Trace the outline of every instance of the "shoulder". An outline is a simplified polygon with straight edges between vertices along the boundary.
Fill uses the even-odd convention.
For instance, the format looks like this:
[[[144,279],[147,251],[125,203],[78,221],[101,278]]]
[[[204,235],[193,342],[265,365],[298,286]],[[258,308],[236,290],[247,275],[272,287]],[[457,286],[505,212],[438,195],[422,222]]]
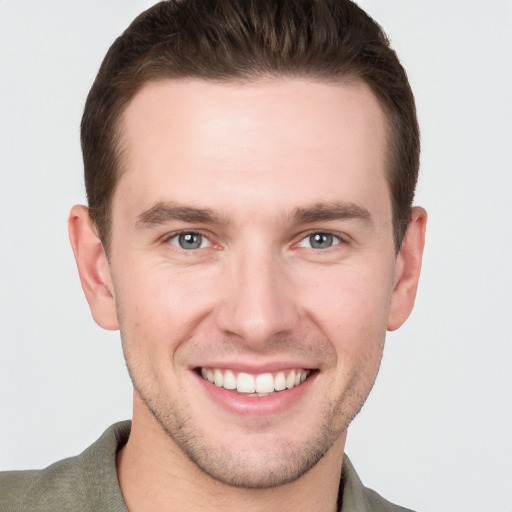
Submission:
[[[130,428],[129,421],[113,425],[92,445],[79,455],[62,460],[42,470],[10,471],[0,473],[0,512],[50,512],[78,510],[82,511],[97,510],[126,510],[119,487],[115,465],[115,457],[118,450],[126,441]]]
[[[342,473],[342,485],[343,489],[342,494],[343,498],[340,512],[413,512],[412,510],[396,505],[387,500],[375,491],[364,486],[348,457],[345,455],[343,460]]]
[[[365,500],[368,506],[368,511],[375,512],[415,512],[410,509],[394,504],[390,502],[384,498],[379,494],[371,489],[364,487],[365,495]]]
[[[0,512],[12,512],[24,510],[71,510],[76,495],[80,494],[81,486],[78,456],[58,462],[43,470],[11,471],[0,473],[0,493],[2,497],[0,507]]]

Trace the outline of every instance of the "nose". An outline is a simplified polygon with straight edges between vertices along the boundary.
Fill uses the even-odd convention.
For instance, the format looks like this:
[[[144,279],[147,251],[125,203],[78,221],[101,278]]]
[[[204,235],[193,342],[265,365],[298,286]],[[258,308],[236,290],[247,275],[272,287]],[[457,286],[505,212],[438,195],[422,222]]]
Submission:
[[[233,257],[229,263],[230,269],[224,275],[221,294],[222,300],[218,304],[216,318],[218,328],[226,335],[236,336],[243,343],[255,350],[265,350],[276,336],[290,334],[298,322],[299,312],[293,296],[290,277],[286,271],[286,264],[278,257],[269,251],[265,251],[255,247],[253,250],[245,250],[243,254],[238,257]]]

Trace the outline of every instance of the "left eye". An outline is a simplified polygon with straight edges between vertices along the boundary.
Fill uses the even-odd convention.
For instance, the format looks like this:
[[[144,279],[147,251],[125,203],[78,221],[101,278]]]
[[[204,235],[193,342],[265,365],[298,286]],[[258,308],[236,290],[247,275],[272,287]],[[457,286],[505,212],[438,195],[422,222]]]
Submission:
[[[204,248],[209,246],[210,244],[209,240],[200,233],[192,232],[183,232],[175,235],[169,238],[169,242],[173,245],[185,250],[192,250]]]
[[[316,232],[318,233],[313,233],[301,240],[299,244],[300,247],[304,247],[316,249],[328,249],[335,245],[341,244],[341,239],[337,236],[330,233]]]

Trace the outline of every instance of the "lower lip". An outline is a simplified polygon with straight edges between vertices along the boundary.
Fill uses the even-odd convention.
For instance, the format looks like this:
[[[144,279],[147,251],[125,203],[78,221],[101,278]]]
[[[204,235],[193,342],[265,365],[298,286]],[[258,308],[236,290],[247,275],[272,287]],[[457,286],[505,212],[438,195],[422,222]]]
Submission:
[[[266,396],[261,397],[249,396],[242,394],[216,386],[196,373],[194,374],[205,391],[210,398],[229,412],[241,415],[250,415],[257,416],[277,414],[286,410],[292,407],[299,402],[302,396],[309,390],[318,372],[314,372],[302,383],[294,388],[285,390]]]

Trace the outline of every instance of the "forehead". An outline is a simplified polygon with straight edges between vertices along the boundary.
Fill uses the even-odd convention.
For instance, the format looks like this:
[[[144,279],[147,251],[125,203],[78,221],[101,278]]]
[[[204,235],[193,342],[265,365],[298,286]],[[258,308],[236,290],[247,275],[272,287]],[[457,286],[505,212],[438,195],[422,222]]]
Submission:
[[[265,196],[269,205],[274,200],[289,208],[301,206],[293,203],[318,200],[340,200],[333,188],[333,182],[353,189],[352,194],[368,195],[376,186],[387,189],[385,174],[387,140],[385,115],[371,90],[363,83],[329,83],[300,79],[283,78],[244,83],[236,82],[220,83],[198,80],[167,80],[147,84],[134,98],[124,112],[120,122],[123,151],[122,172],[118,188],[136,190],[139,203],[169,199],[168,194],[172,194],[172,199],[187,202],[192,200],[210,207],[213,191],[232,197],[233,203],[242,190],[248,194]],[[140,208],[148,208],[151,204],[140,204]]]

